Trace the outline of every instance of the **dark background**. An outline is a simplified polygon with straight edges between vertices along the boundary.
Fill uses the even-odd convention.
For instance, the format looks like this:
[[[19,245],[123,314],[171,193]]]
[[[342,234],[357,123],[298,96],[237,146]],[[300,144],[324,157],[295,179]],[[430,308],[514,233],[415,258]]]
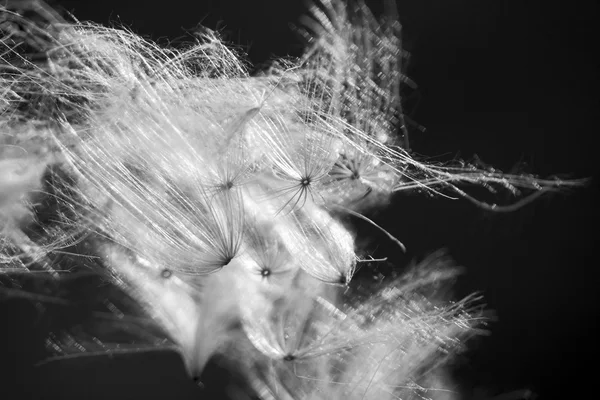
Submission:
[[[469,159],[475,152],[482,160],[506,171],[521,160],[527,163],[529,171],[542,176],[567,173],[574,177],[597,175],[598,96],[596,25],[598,7],[595,1],[449,0],[397,0],[406,49],[412,54],[407,74],[418,83],[421,102],[407,111],[428,130],[410,136],[414,151],[446,160],[457,154]],[[410,249],[400,263],[444,246],[467,271],[458,283],[458,295],[482,290],[490,309],[495,310],[499,320],[491,325],[492,335],[473,342],[473,349],[457,367],[457,378],[466,389],[483,385],[493,394],[524,387],[534,389],[543,399],[593,397],[599,353],[595,327],[599,308],[597,268],[598,191],[596,181],[590,188],[544,198],[512,214],[489,214],[466,202],[398,195],[389,211],[377,218]],[[4,339],[1,364],[16,373],[0,375],[0,393],[12,381],[19,392],[2,398],[112,398],[210,398],[188,381],[176,355],[164,353],[55,363],[32,370],[26,369],[44,345],[34,331],[35,307],[13,301],[0,306]],[[252,62],[259,65],[274,56],[300,55],[301,43],[289,27],[306,9],[302,2],[291,0],[168,1],[155,5],[147,1],[56,1],[80,19],[123,25],[159,41],[176,43],[200,22],[211,28],[220,27],[229,41],[245,47]],[[226,379],[217,369],[212,378]],[[18,368],[11,367],[18,358]]]

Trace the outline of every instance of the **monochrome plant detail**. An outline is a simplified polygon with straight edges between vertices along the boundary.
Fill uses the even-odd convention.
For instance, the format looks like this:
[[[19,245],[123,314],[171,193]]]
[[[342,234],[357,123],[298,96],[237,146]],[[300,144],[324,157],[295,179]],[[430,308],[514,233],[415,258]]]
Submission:
[[[302,59],[276,63],[264,77],[251,77],[241,56],[229,49],[214,32],[205,29],[186,50],[164,49],[131,32],[85,23],[67,22],[41,3],[32,2],[41,21],[32,21],[6,8],[0,8],[0,93],[0,295],[16,296],[19,280],[44,275],[23,297],[67,307],[71,302],[60,297],[61,288],[88,273],[120,290],[105,294],[103,316],[106,326],[122,329],[128,308],[141,308],[127,322],[146,345],[130,351],[168,349],[179,352],[191,377],[198,378],[215,354],[227,359],[256,397],[267,399],[376,399],[417,398],[427,391],[420,383],[433,380],[427,371],[437,371],[482,327],[484,318],[475,295],[452,304],[437,290],[459,273],[445,257],[428,260],[402,277],[389,280],[368,293],[354,279],[361,250],[343,217],[351,215],[373,224],[404,250],[404,245],[367,216],[368,211],[386,206],[395,192],[422,191],[452,199],[465,199],[491,211],[510,211],[547,192],[583,186],[585,180],[540,179],[531,175],[511,175],[465,163],[433,164],[418,159],[407,144],[409,131],[402,105],[402,87],[414,84],[404,74],[400,27],[395,15],[378,21],[362,1],[322,0],[304,21],[302,32],[309,45]],[[56,363],[65,358],[116,352],[115,347],[80,326],[81,340],[73,340],[68,326],[48,339]],[[513,204],[492,205],[467,192],[472,185],[515,195]]]

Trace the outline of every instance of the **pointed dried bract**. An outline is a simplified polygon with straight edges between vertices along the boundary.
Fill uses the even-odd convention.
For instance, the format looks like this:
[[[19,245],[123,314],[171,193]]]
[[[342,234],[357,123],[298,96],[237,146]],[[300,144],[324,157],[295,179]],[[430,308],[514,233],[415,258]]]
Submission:
[[[233,331],[233,327],[239,319],[237,288],[241,286],[245,276],[242,268],[238,265],[220,273],[211,275],[197,282],[185,276],[179,276],[160,266],[154,265],[142,258],[128,256],[115,245],[102,245],[102,253],[120,285],[142,304],[148,314],[169,336],[176,345],[191,376],[199,376],[210,358],[223,349]],[[229,291],[229,295],[223,295]]]

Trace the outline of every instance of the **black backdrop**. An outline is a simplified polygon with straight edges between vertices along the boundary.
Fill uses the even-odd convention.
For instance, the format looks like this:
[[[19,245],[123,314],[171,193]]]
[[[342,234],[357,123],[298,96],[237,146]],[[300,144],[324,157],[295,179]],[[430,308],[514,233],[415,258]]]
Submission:
[[[522,159],[529,165],[530,171],[542,175],[569,173],[574,177],[590,176],[598,172],[594,143],[598,131],[595,23],[598,9],[593,0],[551,2],[507,0],[397,0],[406,48],[412,53],[408,74],[418,83],[421,100],[411,116],[428,130],[411,136],[413,149],[429,156],[476,155],[505,171]],[[525,387],[534,389],[544,398],[592,397],[598,355],[595,328],[598,311],[595,247],[597,239],[599,191],[593,187],[575,193],[544,198],[512,214],[490,215],[465,202],[399,195],[390,208],[377,218],[410,249],[399,263],[444,246],[467,271],[458,284],[459,295],[482,289],[488,304],[498,314],[498,321],[491,326],[492,335],[474,342],[472,351],[457,369],[457,378],[467,387],[484,386],[495,392]],[[0,398],[125,399],[146,398],[220,398],[196,388],[186,377],[177,355],[161,353],[56,363],[29,370],[44,344],[34,330],[35,310],[32,305],[13,301],[0,304],[2,340],[1,364],[8,372],[0,374]],[[176,41],[200,22],[209,27],[221,27],[229,40],[247,48],[252,63],[261,64],[272,56],[299,55],[301,45],[288,26],[305,10],[304,2],[292,0],[231,0],[195,1],[171,0],[160,4],[130,0],[92,2],[54,1],[72,12],[79,20],[120,23],[159,41]],[[213,369],[205,379],[215,389],[227,375]]]

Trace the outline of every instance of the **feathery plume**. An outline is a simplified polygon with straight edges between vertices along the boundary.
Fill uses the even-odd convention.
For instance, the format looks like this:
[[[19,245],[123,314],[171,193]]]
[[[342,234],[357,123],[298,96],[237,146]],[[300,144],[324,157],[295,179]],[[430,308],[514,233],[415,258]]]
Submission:
[[[189,374],[197,380],[212,357],[225,357],[245,382],[241,385],[264,399],[394,399],[429,395],[424,386],[481,326],[483,316],[473,296],[454,303],[436,291],[457,273],[451,262],[437,256],[404,276],[365,293],[366,284],[354,278],[357,262],[355,236],[339,219],[340,211],[361,218],[384,230],[365,215],[369,208],[386,206],[392,193],[421,190],[449,198],[457,196],[494,211],[511,211],[545,192],[583,186],[585,180],[540,179],[531,175],[510,175],[467,163],[437,164],[420,161],[410,150],[400,91],[413,84],[404,74],[400,27],[396,17],[379,22],[362,1],[323,0],[312,7],[303,32],[311,44],[302,59],[277,63],[265,77],[250,77],[241,55],[227,48],[216,33],[205,30],[185,49],[164,49],[131,32],[61,19],[45,7],[39,8],[42,24],[5,8],[0,8],[0,128],[0,272],[16,282],[18,273],[42,272],[60,287],[69,271],[82,271],[101,276],[140,306],[151,346],[179,351]],[[95,342],[84,346],[69,333],[52,335],[48,346],[63,353],[55,362],[72,354],[115,350]],[[477,185],[495,193],[502,190],[522,197],[515,204],[493,205],[468,193],[462,186]],[[157,341],[152,329],[162,332],[163,341]],[[404,245],[387,233],[403,250]]]

